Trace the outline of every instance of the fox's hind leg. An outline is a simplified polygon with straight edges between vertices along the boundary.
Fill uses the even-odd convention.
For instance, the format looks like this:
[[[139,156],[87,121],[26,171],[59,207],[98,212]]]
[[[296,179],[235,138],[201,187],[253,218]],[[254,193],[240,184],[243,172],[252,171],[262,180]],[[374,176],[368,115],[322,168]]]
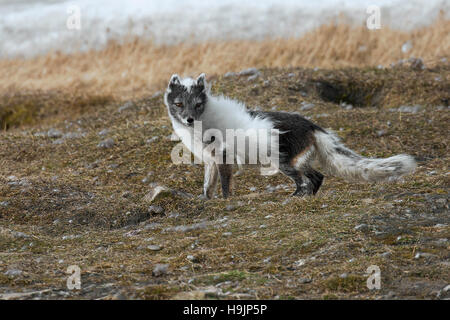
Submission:
[[[323,181],[324,176],[319,172],[309,167],[305,167],[300,170],[286,163],[280,165],[280,171],[290,178],[295,182],[296,186],[296,191],[291,195],[300,196],[311,195],[315,195],[319,189]]]

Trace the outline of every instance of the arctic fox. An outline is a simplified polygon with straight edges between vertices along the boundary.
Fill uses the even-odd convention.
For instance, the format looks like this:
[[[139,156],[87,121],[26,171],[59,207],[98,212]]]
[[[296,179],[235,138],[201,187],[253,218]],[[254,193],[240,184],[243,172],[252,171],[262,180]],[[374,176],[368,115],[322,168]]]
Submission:
[[[182,79],[174,73],[171,78],[164,96],[164,101],[175,132],[181,139],[184,145],[198,157],[202,157],[205,167],[203,197],[208,199],[214,196],[218,178],[220,177],[223,197],[227,198],[230,194],[233,164],[226,160],[229,143],[221,144],[223,161],[218,161],[213,152],[204,152],[215,139],[214,135],[206,138],[202,135],[196,138],[194,125],[201,124],[202,132],[211,129],[216,130],[222,137],[226,136],[225,130],[235,130],[264,129],[278,135],[278,141],[273,144],[277,147],[277,169],[294,181],[296,185],[295,196],[316,195],[325,177],[318,171],[319,167],[325,174],[337,176],[351,181],[366,182],[391,181],[414,171],[416,164],[412,156],[402,154],[382,159],[366,158],[349,149],[342,144],[337,136],[325,130],[296,113],[258,111],[248,110],[244,103],[221,96],[212,96],[203,73],[197,79],[187,78]],[[238,158],[236,163],[246,161],[234,150],[232,156]],[[245,149],[249,147],[248,142]]]

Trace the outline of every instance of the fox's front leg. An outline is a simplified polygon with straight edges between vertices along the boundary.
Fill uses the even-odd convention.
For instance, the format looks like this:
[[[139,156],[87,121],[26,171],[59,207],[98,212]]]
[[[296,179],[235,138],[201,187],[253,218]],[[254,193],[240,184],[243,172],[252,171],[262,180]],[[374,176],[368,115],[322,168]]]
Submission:
[[[230,195],[231,191],[232,169],[233,168],[231,164],[217,164],[218,169],[220,177],[222,188],[222,193],[224,198],[226,198]]]
[[[218,178],[218,169],[215,163],[211,162],[213,163],[205,163],[204,182],[203,197],[207,199],[213,198],[217,184]]]

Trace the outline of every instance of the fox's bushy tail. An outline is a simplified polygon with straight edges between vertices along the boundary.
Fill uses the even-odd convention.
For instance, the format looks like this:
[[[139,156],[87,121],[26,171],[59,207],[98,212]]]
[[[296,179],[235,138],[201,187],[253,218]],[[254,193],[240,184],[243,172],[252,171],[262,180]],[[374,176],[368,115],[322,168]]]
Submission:
[[[397,155],[387,158],[378,159],[366,158],[349,149],[342,144],[337,136],[330,132],[328,133],[320,131],[314,132],[315,143],[315,147],[317,151],[317,158],[323,170],[328,174],[341,177],[347,180],[356,181],[376,182],[381,181],[392,181],[396,180],[404,175],[411,173],[416,169],[416,162],[412,156],[403,154]]]

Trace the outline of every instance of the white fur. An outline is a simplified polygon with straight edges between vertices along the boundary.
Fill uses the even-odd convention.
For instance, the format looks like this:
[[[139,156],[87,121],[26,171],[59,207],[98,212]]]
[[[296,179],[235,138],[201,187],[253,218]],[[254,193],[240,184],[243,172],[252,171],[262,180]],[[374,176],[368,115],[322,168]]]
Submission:
[[[268,135],[267,140],[270,144],[270,138],[271,128],[274,134],[279,134],[278,130],[274,129],[273,123],[268,119],[257,117],[251,117],[246,110],[246,106],[241,102],[222,96],[213,96],[208,93],[208,100],[203,113],[199,120],[202,121],[202,136],[205,131],[209,129],[215,129],[221,132],[223,139],[226,139],[226,130],[230,129],[234,130],[241,129],[245,131],[249,129],[262,129],[266,130]],[[202,140],[195,139],[194,128],[185,126],[176,121],[169,112],[173,127],[176,133],[189,150],[197,157],[207,162],[213,161],[209,155],[202,151],[204,146]],[[238,150],[235,146],[235,159],[238,164],[242,164],[247,163],[248,150]],[[189,86],[194,83],[192,79],[187,78],[182,80],[183,85]],[[280,156],[278,154],[270,154],[270,159]],[[225,150],[230,149],[226,146],[222,146]],[[267,163],[271,161],[266,159],[262,160]],[[274,149],[278,151],[278,144]],[[228,141],[227,144],[235,142]],[[271,171],[272,175],[276,171]]]
[[[317,151],[317,157],[322,167],[328,174],[335,175],[354,181],[367,181],[371,182],[382,181],[390,181],[395,180],[404,175],[413,172],[416,167],[416,163],[412,156],[402,154],[382,159],[365,158],[359,155],[347,148],[340,142],[338,137],[331,133],[316,132],[314,135]],[[350,154],[349,156],[336,152],[337,146]]]

